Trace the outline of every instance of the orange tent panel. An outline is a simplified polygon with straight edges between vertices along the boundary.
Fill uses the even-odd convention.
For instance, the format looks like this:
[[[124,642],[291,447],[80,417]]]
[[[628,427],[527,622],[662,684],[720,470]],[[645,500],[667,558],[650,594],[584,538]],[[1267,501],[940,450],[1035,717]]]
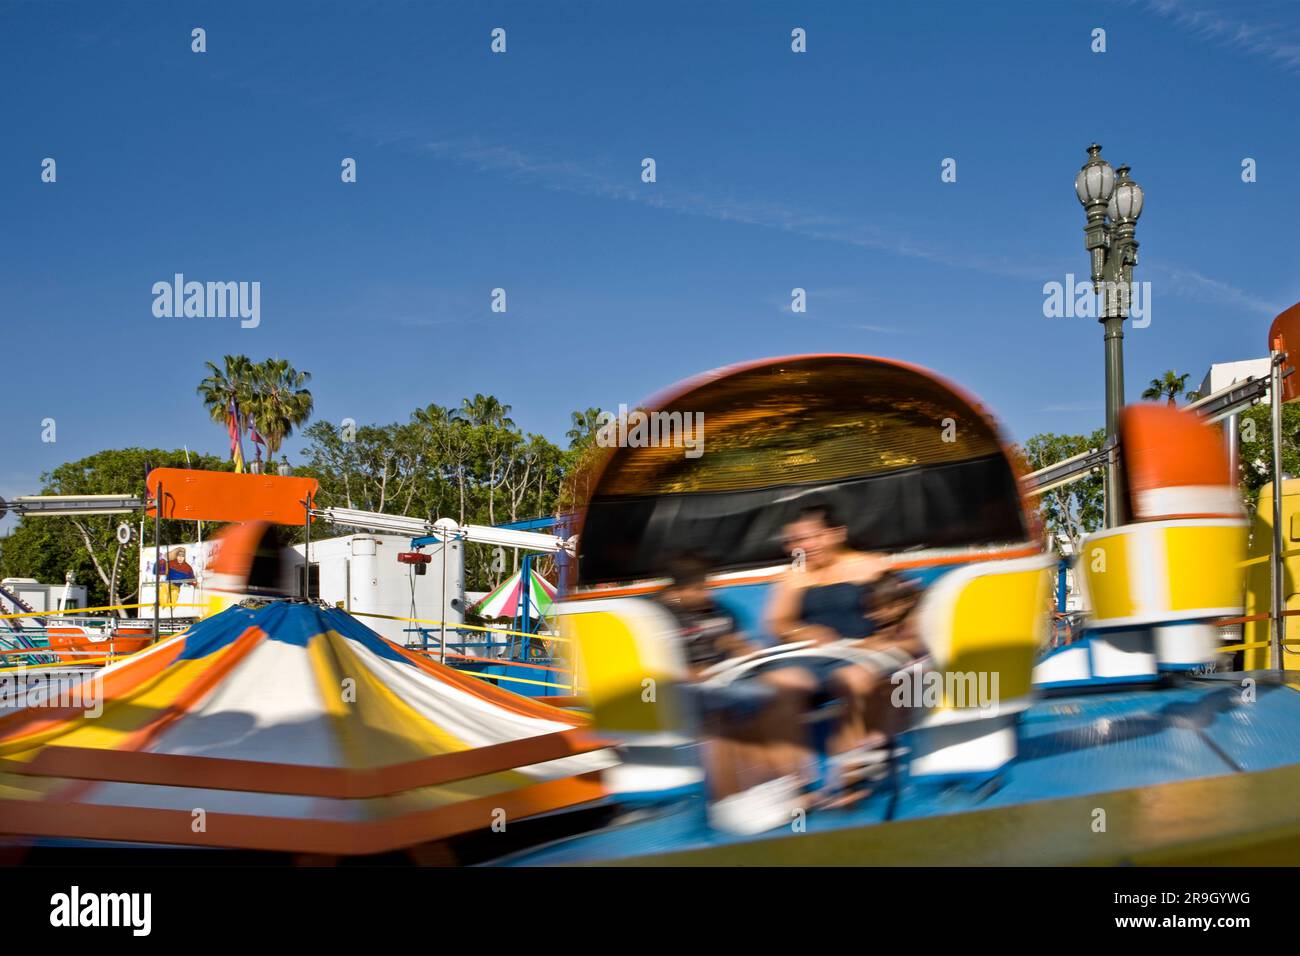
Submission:
[[[160,481],[164,496],[162,517],[171,519],[238,522],[245,521],[262,521],[287,525],[301,525],[305,517],[304,502],[317,494],[319,485],[316,479],[308,478],[168,468],[156,468],[149,473],[146,483],[150,499],[154,499]],[[156,511],[151,505],[146,514],[153,516]]]

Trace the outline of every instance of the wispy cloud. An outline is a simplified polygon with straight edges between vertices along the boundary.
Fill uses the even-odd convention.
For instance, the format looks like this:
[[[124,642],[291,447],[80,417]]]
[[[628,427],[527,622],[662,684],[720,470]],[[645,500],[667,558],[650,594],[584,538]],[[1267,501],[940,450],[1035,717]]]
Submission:
[[[538,158],[511,147],[461,139],[422,142],[419,149],[442,160],[468,165],[480,171],[497,174],[546,189],[629,202],[680,214],[777,230],[793,235],[922,260],[956,269],[1039,283],[1059,270],[1059,264],[1026,261],[1023,257],[973,254],[967,250],[951,250],[890,231],[772,202],[712,196],[657,184],[652,188],[620,182],[592,167],[571,161]],[[1226,283],[1177,266],[1152,264],[1147,274],[1162,277],[1164,290],[1175,297],[1272,315],[1278,307]],[[893,332],[897,329],[862,326],[867,331]],[[788,301],[781,308],[789,312]]]
[[[901,328],[886,326],[882,326],[867,324],[859,324],[852,327],[859,330],[883,334],[899,334],[903,335],[912,334],[912,330]]]
[[[1261,57],[1288,72],[1300,72],[1300,33],[1294,19],[1295,4],[1285,2],[1282,6],[1292,18],[1288,21],[1270,20],[1247,21],[1239,16],[1247,9],[1256,16],[1261,9],[1257,4],[1247,8],[1231,6],[1225,13],[1203,4],[1190,3],[1185,0],[1146,0],[1146,7],[1201,38]]]
[[[1053,413],[1080,412],[1094,412],[1102,410],[1102,405],[1093,403],[1067,403],[1065,404],[1055,404],[1044,406],[1041,410],[1042,412]]]
[[[1193,270],[1156,263],[1146,266],[1149,275],[1153,276],[1153,289],[1160,293],[1167,292],[1179,298],[1201,302],[1207,302],[1242,311],[1247,311],[1272,317],[1282,309],[1278,303],[1267,301],[1221,281],[1199,274]]]
[[[991,257],[940,248],[930,243],[887,230],[773,202],[706,195],[658,183],[651,187],[619,181],[584,164],[538,158],[506,146],[485,144],[472,140],[442,140],[422,143],[420,149],[443,160],[465,164],[483,172],[492,172],[552,190],[630,202],[685,215],[699,216],[719,221],[773,229],[807,238],[869,249],[964,269],[1020,278],[1037,278],[1044,270],[1010,257]]]
[[[803,321],[830,320],[829,325],[834,328],[868,332],[880,334],[903,335],[915,334],[916,329],[896,326],[842,321],[847,316],[854,317],[881,313],[884,307],[874,289],[849,286],[833,286],[829,287],[812,287],[805,289],[807,309],[805,313],[794,313],[792,299],[779,296],[769,297],[766,301],[773,309],[787,319],[793,318]]]

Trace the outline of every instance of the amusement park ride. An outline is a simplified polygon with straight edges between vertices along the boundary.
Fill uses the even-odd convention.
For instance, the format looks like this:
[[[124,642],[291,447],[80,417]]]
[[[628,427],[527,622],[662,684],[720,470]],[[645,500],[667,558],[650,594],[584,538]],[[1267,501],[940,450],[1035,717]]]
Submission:
[[[549,602],[530,601],[537,588],[523,588],[511,628],[494,628],[492,636],[463,622],[465,545],[474,544],[494,547],[502,561],[507,547],[523,553],[522,571],[508,580],[540,580],[532,570],[534,555],[554,555],[562,563],[572,551],[572,542],[541,531],[563,521],[547,519],[506,526],[462,525],[451,519],[427,520],[347,508],[315,508],[316,481],[263,474],[236,474],[161,467],[149,473],[146,498],[123,496],[33,496],[14,499],[6,507],[16,514],[37,516],[143,514],[154,520],[154,547],[142,546],[138,604],[125,607],[136,612],[136,619],[77,617],[73,626],[57,627],[14,595],[0,593],[16,614],[0,614],[0,651],[19,662],[38,663],[22,649],[43,650],[40,663],[59,658],[73,665],[79,657],[101,662],[141,648],[162,631],[211,614],[255,595],[315,597],[375,619],[372,627],[403,644],[415,633],[423,650],[429,650],[431,640],[440,660],[494,675],[499,680],[523,684],[523,677],[507,673],[509,665],[529,660],[528,668],[549,669],[538,658],[545,645],[533,638],[545,625]],[[184,546],[199,572],[172,588],[159,575],[175,545],[163,548],[158,528],[162,520],[237,522],[244,527]],[[231,566],[221,555],[248,547],[274,551],[277,559],[259,571],[253,593],[246,590],[248,568]],[[311,528],[320,523],[383,534],[312,541]],[[413,615],[418,580],[420,603],[437,603],[433,619],[396,618],[403,594]],[[118,529],[117,578],[124,545],[148,537],[143,520],[137,529],[124,522]],[[274,528],[292,525],[304,528],[306,543],[290,547],[280,542]],[[388,557],[400,566],[386,566],[379,551],[402,541],[410,546]],[[230,549],[222,546],[234,534],[243,539]],[[524,693],[551,681],[528,681]],[[153,503],[160,495],[165,504],[160,513]],[[485,638],[507,636],[499,643]]]
[[[147,507],[154,517],[242,522],[222,546],[223,601],[187,630],[96,672],[105,721],[71,707],[0,712],[0,832],[36,848],[51,840],[214,847],[335,856],[406,850],[421,859],[507,863],[1143,863],[1274,862],[1300,853],[1300,690],[1284,620],[1300,611],[1300,481],[1281,475],[1280,457],[1251,517],[1237,494],[1234,455],[1209,425],[1269,397],[1278,449],[1282,404],[1298,397],[1289,356],[1300,344],[1300,304],[1271,327],[1272,381],[1242,383],[1184,409],[1145,404],[1123,408],[1109,446],[1025,476],[996,422],[962,389],[920,367],[863,355],[811,355],[759,361],[710,372],[647,403],[653,411],[702,413],[709,425],[709,454],[694,459],[669,446],[610,449],[573,537],[313,507],[314,484],[300,479],[163,471],[150,477]],[[810,500],[828,501],[845,517],[851,545],[886,555],[892,569],[924,589],[913,616],[941,695],[914,710],[889,751],[885,775],[853,806],[803,813],[771,828],[720,827],[710,811],[701,731],[677,624],[656,599],[681,552],[713,554],[710,593],[761,650],[706,677],[713,687],[747,681],[764,661],[831,650],[777,642],[762,613],[774,585],[790,568],[780,531]],[[380,638],[356,615],[285,591],[284,563],[301,559],[276,544],[275,527],[321,521],[410,537],[405,563],[453,539],[572,558],[571,579],[555,609],[559,632],[543,636],[570,670],[573,694],[546,699],[514,694],[459,663],[444,620],[423,629],[416,648]],[[1109,464],[1118,479],[1113,524],[1088,536],[1076,558],[1086,597],[1085,625],[1063,645],[1047,647],[1055,565],[1031,502],[1034,495]],[[469,843],[500,811],[526,836],[510,850]],[[971,674],[996,675],[992,700],[964,701],[952,689]],[[13,503],[30,515],[59,506],[27,498]],[[201,804],[208,825],[196,833],[190,811]],[[1240,625],[1240,642],[1225,644],[1224,629]]]

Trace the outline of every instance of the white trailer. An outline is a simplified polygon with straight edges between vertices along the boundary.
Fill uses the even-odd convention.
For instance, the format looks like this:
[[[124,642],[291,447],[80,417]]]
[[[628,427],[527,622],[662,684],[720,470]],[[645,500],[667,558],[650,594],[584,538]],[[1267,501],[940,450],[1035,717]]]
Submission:
[[[87,588],[83,585],[76,585],[70,573],[64,584],[43,584],[32,578],[12,577],[0,580],[0,613],[24,613],[30,611],[59,611],[80,609],[87,607]],[[7,595],[17,598],[21,603],[15,603]]]
[[[365,625],[399,644],[420,642],[415,624],[363,616],[373,614],[459,623],[464,621],[465,602],[463,544],[460,540],[424,548],[432,560],[423,566],[399,563],[397,554],[410,551],[410,539],[393,535],[357,534],[311,542],[311,564],[310,595],[359,615]],[[297,544],[293,549],[301,563],[304,547]]]

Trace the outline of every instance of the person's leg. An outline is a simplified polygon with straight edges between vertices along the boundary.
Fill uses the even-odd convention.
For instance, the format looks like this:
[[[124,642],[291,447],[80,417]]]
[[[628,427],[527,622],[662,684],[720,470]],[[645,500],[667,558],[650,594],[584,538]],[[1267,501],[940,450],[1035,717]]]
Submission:
[[[761,766],[761,754],[757,747],[751,743],[721,734],[709,734],[702,743],[710,798],[716,801],[743,791],[768,779]]]
[[[885,716],[880,707],[889,705],[888,693],[881,695],[882,682],[878,674],[865,667],[850,665],[835,669],[828,682],[828,690],[839,700],[842,707],[842,715],[831,738],[830,747],[831,754],[839,754],[877,742],[882,735]]]
[[[766,751],[774,769],[783,774],[806,775],[813,759],[813,752],[805,719],[813,696],[818,691],[818,683],[814,674],[802,667],[782,667],[765,672],[757,678],[773,691],[773,700],[760,716],[757,728],[758,738],[766,742]]]
[[[719,775],[719,789],[732,792],[791,775],[806,782],[814,756],[804,719],[811,698],[818,688],[817,677],[804,668],[781,667],[735,682],[722,694],[729,704],[717,710],[708,730],[715,751],[710,763]]]
[[[710,769],[715,776],[710,788],[709,818],[712,825],[728,832],[760,833],[788,825],[797,813],[808,810],[813,798],[804,792],[810,778],[812,759],[804,717],[813,694],[819,689],[816,677],[804,669],[790,667],[750,676],[730,685],[725,692],[732,704],[721,712],[708,743]]]
[[[849,807],[870,795],[872,788],[857,786],[880,765],[880,750],[886,746],[896,731],[897,719],[891,703],[891,684],[885,675],[866,666],[852,665],[836,669],[828,681],[828,690],[838,698],[843,711],[828,746],[835,769],[820,803],[825,809]]]
[[[763,712],[773,697],[763,685],[738,683],[724,687],[701,688],[698,695],[703,704],[704,718],[701,722],[705,758],[711,797],[716,800],[738,793],[781,776],[771,767],[767,752],[767,742],[763,735]]]

